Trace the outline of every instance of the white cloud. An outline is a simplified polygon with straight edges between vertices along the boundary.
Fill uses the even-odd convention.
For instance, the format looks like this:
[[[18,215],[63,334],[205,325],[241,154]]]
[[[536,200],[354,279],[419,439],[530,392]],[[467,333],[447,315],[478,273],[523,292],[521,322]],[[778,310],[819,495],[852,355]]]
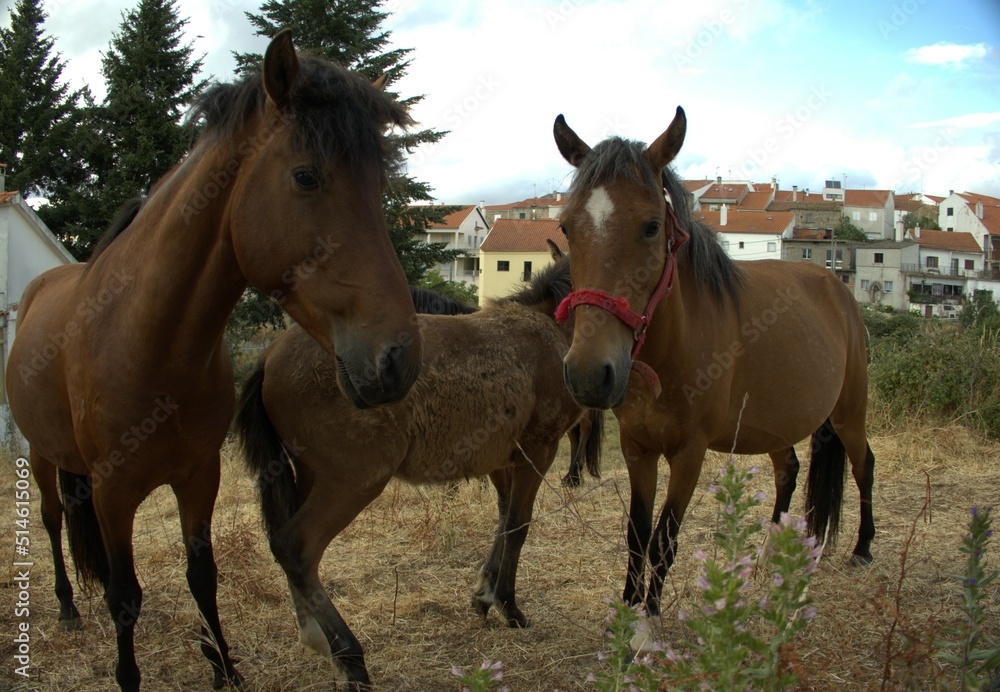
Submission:
[[[952,117],[939,120],[912,124],[910,127],[915,128],[950,127],[961,128],[969,128],[986,127],[996,122],[1000,122],[1000,112],[976,112]]]
[[[933,45],[909,49],[906,53],[907,60],[917,63],[935,65],[945,65],[949,64],[958,66],[970,60],[982,58],[986,56],[990,48],[987,43],[979,43],[968,45],[941,42]]]

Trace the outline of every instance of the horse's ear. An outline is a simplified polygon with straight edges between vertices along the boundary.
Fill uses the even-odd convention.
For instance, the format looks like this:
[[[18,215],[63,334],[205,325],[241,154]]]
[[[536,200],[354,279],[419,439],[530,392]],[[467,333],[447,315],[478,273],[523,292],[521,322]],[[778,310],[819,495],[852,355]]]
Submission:
[[[289,103],[292,86],[297,76],[299,69],[299,62],[292,40],[292,33],[290,29],[286,28],[278,31],[272,39],[265,53],[263,69],[263,84],[268,97],[279,107],[284,107]]]
[[[673,120],[668,129],[653,142],[646,151],[645,156],[658,176],[662,169],[673,161],[683,144],[686,132],[686,117],[683,109],[679,105]]]
[[[372,82],[372,86],[379,91],[384,91],[388,83],[388,74],[384,73],[381,75]]]
[[[550,239],[546,240],[548,246],[550,255],[555,262],[564,256],[564,254],[555,242]]]
[[[555,141],[562,156],[574,167],[578,167],[589,153],[591,149],[567,124],[562,114],[556,117],[553,130]]]

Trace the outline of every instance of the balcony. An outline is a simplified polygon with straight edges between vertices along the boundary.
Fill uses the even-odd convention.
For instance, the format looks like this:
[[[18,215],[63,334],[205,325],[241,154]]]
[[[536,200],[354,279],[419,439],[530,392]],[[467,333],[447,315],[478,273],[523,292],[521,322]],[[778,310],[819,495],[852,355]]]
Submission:
[[[961,269],[949,266],[945,267],[928,267],[915,264],[902,263],[899,270],[904,274],[915,275],[931,278],[937,278],[935,277],[956,279],[965,278],[986,278],[978,275],[985,273],[974,269]]]

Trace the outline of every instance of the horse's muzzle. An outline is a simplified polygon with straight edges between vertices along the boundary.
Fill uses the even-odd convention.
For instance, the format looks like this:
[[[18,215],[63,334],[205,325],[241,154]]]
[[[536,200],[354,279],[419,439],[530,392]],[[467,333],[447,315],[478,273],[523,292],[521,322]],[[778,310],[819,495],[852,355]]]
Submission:
[[[347,356],[338,355],[336,359],[338,381],[343,392],[357,408],[364,409],[394,403],[404,398],[420,373],[422,362],[422,350],[419,346],[394,344],[386,347],[374,362],[367,360],[360,367]]]
[[[573,363],[569,354],[564,360],[564,380],[571,395],[578,405],[585,408],[604,409],[614,408],[622,404],[626,396],[630,364],[627,360],[623,363],[617,363],[610,359],[596,359],[582,363]]]

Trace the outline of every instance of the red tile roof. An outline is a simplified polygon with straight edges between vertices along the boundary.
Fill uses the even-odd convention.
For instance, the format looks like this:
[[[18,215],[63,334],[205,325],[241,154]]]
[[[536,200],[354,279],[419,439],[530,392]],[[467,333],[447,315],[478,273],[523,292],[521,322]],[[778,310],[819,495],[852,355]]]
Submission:
[[[704,200],[731,200],[735,202],[748,192],[746,184],[738,183],[729,183],[723,182],[714,184],[701,194],[699,199]]]
[[[804,190],[800,190],[794,192],[797,202],[819,203],[824,201],[822,194],[816,193],[812,193],[806,194]],[[774,202],[793,202],[793,191],[789,190],[775,190]]]
[[[19,191],[6,191],[4,192],[0,192],[0,206],[10,204],[15,196],[19,195]]]
[[[845,206],[858,207],[871,207],[884,208],[892,191],[888,190],[849,190],[844,191],[845,198],[844,202]]]
[[[725,226],[720,225],[721,212],[706,211],[694,212],[693,217],[721,232],[730,233],[746,233],[780,235],[793,223],[794,217],[793,212],[771,212],[765,213],[749,211],[743,212],[730,210],[727,214],[727,222]]]
[[[771,201],[771,195],[773,191],[768,187],[747,194],[739,204],[740,209],[745,210],[753,210],[762,211],[766,210],[768,205]]]
[[[985,206],[1000,206],[1000,198],[998,198],[983,194],[970,192],[967,191],[958,195],[967,201],[968,201],[973,208],[977,201],[982,201]]]
[[[1000,207],[994,206],[986,206],[984,203],[982,223],[991,234],[1000,234]],[[974,206],[972,211],[975,211]]]
[[[927,230],[921,230],[920,235],[917,241],[922,248],[937,249],[975,253],[983,253],[971,233]]]
[[[476,205],[468,205],[459,210],[445,216],[443,223],[432,223],[429,228],[458,228],[461,223],[474,211]]]
[[[547,240],[552,239],[563,252],[568,252],[569,248],[564,235],[559,227],[559,221],[555,219],[530,220],[526,219],[497,219],[480,247],[481,252],[548,252]]]
[[[708,179],[704,180],[683,180],[681,181],[685,189],[689,192],[693,193],[713,183],[713,181]]]
[[[556,193],[539,197],[529,198],[521,201],[506,204],[488,205],[484,208],[488,211],[521,209],[534,207],[538,208],[557,207],[565,206],[567,199],[567,195],[562,193]]]

